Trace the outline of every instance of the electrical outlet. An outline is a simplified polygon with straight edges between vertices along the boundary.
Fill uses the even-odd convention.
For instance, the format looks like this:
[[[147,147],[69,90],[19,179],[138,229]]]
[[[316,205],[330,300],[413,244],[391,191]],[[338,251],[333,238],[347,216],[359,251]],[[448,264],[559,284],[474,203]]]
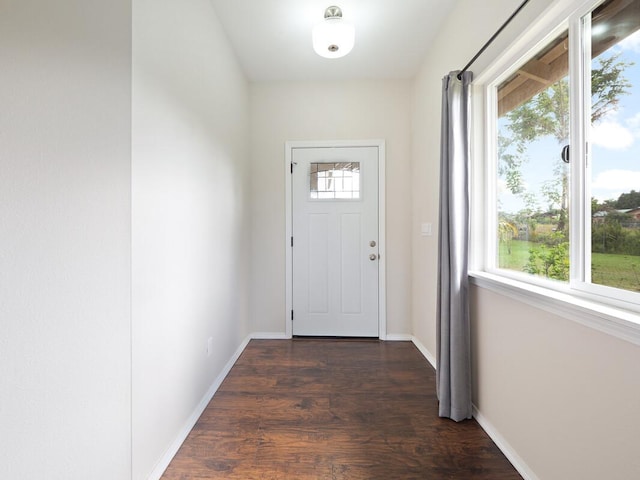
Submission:
[[[207,354],[208,358],[212,353],[213,349],[213,338],[211,337],[209,337],[207,341]]]

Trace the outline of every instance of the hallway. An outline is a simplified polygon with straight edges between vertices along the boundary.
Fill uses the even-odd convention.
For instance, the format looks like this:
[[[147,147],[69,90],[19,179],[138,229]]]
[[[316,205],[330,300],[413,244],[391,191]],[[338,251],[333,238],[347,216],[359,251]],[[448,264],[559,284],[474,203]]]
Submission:
[[[162,478],[166,480],[213,479],[516,479],[521,478],[475,420],[458,423],[438,418],[434,371],[411,342],[382,342],[370,340],[296,339],[288,340],[252,340],[219,389]]]

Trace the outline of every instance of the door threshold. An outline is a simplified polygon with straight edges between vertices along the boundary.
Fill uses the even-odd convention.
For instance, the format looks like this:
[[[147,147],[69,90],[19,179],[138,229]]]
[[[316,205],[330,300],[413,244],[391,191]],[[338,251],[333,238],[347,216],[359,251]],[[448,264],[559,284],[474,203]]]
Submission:
[[[320,341],[325,340],[337,341],[354,342],[380,342],[380,339],[377,337],[362,337],[352,336],[354,337],[346,336],[311,336],[295,335],[291,338],[294,340],[316,340]]]

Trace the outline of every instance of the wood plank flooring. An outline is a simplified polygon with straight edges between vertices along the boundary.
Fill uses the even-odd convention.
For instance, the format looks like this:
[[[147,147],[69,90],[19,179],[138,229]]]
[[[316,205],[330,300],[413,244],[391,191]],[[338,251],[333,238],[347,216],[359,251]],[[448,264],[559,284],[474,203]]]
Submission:
[[[296,339],[292,340],[252,340],[225,380],[163,476],[164,480],[217,479],[269,480],[284,479],[306,480],[327,479],[369,480],[374,479],[484,479],[499,480],[522,479],[475,421],[456,422],[439,418],[435,387],[435,372],[412,343],[321,339]]]

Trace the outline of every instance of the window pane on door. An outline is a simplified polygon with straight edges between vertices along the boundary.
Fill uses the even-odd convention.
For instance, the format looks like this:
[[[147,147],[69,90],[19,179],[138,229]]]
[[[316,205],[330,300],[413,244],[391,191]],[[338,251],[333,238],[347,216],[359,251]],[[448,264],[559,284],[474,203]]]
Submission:
[[[590,84],[591,102],[589,142],[590,146],[590,175],[586,176],[590,183],[591,211],[591,283],[640,292],[640,141],[640,34],[640,1],[607,1],[594,10],[585,20],[586,30],[591,35],[591,71],[587,78]]]
[[[499,268],[517,271],[557,280],[569,281],[569,218],[568,214],[569,166],[561,158],[561,153],[569,141],[568,31],[564,31],[542,48],[525,63],[516,69],[497,89],[498,100],[497,143],[498,148],[497,173],[497,264]]]
[[[360,162],[343,162],[341,163],[310,163],[310,199],[360,199]]]

